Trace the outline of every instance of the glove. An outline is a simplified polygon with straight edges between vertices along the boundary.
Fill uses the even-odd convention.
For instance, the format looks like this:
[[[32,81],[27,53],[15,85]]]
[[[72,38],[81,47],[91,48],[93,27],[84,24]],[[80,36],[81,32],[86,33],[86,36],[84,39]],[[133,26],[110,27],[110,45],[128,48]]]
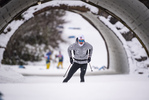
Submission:
[[[88,64],[91,60],[91,57],[88,57]]]
[[[72,65],[73,61],[72,57],[70,57],[70,58],[70,62]]]

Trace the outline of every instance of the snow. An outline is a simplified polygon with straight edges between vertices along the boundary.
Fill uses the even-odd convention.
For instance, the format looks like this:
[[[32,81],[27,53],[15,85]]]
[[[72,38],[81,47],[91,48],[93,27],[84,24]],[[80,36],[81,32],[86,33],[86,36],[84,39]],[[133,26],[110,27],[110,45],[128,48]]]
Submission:
[[[9,24],[5,29],[4,32],[6,32],[6,29],[12,26],[13,26],[13,28],[7,35],[5,34],[4,33],[0,35],[0,45],[5,47],[10,38],[13,34],[18,28],[19,25],[20,27],[21,23],[22,25],[24,21],[22,20],[18,20],[20,21],[14,21]]]
[[[51,66],[49,70],[46,69],[46,66],[44,58],[42,62],[29,62],[29,65],[25,65],[25,69],[20,69],[18,65],[11,66],[5,65],[0,64],[0,92],[3,93],[2,99],[5,100],[50,100],[100,100],[98,99],[105,100],[149,100],[149,85],[148,87],[149,81],[149,73],[148,69],[143,69],[146,68],[145,64],[149,64],[149,59],[145,61],[140,63],[135,61],[135,57],[146,56],[146,53],[135,37],[131,42],[126,42],[124,38],[119,34],[123,32],[128,32],[128,29],[119,22],[114,25],[110,24],[109,21],[110,15],[107,20],[103,17],[99,16],[100,20],[101,20],[112,29],[122,42],[127,52],[131,72],[127,75],[86,75],[85,78],[85,83],[80,83],[79,71],[72,77],[68,83],[62,83],[63,79],[64,79],[63,75],[64,75],[69,65],[69,58],[67,53],[67,49],[70,44],[75,42],[75,39],[71,38],[68,38],[68,36],[74,36],[76,37],[82,33],[85,37],[86,41],[93,45],[94,50],[92,59],[91,64],[93,66],[100,67],[104,65],[107,66],[107,54],[105,44],[103,40],[98,31],[94,28],[85,20],[79,15],[75,13],[69,12],[67,10],[67,15],[63,18],[68,20],[70,23],[65,24],[62,36],[65,40],[68,40],[68,43],[61,43],[59,49],[55,51],[53,55],[57,54],[60,49],[64,57],[64,69],[57,69],[56,67],[57,63],[51,61]],[[92,11],[97,12],[98,10],[94,7],[85,4],[79,1],[75,2],[73,1],[71,2],[53,1],[51,2],[32,7],[24,13],[25,21],[33,16],[33,12],[50,5],[54,6],[59,4],[64,3],[71,5],[80,5],[80,6],[84,5],[90,8]],[[5,47],[10,38],[18,27],[25,22],[21,20],[22,21],[12,21],[6,29],[13,26],[12,30],[7,34],[0,34],[0,45]],[[137,66],[141,67],[145,74],[137,74],[135,70],[141,70]],[[91,71],[88,65],[87,74],[96,72],[99,70],[93,69],[95,72],[91,72]],[[0,49],[0,61],[2,58],[4,49]],[[81,29],[77,30],[70,29],[70,27],[78,27]],[[122,29],[120,30],[116,30],[116,26]],[[22,76],[24,75],[32,75],[30,76]],[[100,72],[105,72],[102,69]],[[100,44],[100,49],[99,47]],[[98,56],[98,61],[97,59]]]
[[[148,79],[140,76],[136,77],[137,76],[123,75],[115,75],[113,76],[86,76],[86,83],[79,83],[79,77],[75,76],[72,79],[69,83],[65,83],[63,84],[61,83],[63,78],[61,77],[43,77],[45,78],[40,77],[36,80],[35,81],[36,77],[30,77],[31,84],[30,82],[26,83],[22,83],[10,84],[11,83],[6,84],[2,84],[0,85],[0,89],[4,94],[4,100],[42,100],[40,99],[47,100],[62,100],[60,99],[67,100],[100,100],[98,99],[105,100],[148,100],[149,98],[148,94],[149,92],[149,85],[148,87],[149,82]]]

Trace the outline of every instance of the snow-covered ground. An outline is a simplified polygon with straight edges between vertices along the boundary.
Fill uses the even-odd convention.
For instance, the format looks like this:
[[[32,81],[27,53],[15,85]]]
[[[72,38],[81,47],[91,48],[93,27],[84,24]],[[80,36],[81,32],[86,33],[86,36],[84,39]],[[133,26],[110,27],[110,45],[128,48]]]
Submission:
[[[63,100],[100,100],[148,100],[149,98],[149,88],[148,83],[149,85],[149,80],[148,78],[143,76],[121,75],[108,75],[106,76],[86,76],[86,82],[84,83],[80,83],[79,80],[79,76],[75,76],[68,82],[70,83],[62,83],[63,77],[49,77],[51,76],[44,77],[40,76],[40,77],[35,76],[31,76],[27,78],[26,82],[22,83],[15,83],[0,84],[0,91],[4,94],[3,99],[6,100]]]
[[[117,100],[149,100],[149,94],[148,96],[149,90],[149,74],[147,69],[143,69],[146,74],[138,74],[135,72],[136,68],[136,63],[132,58],[130,61],[131,70],[131,74],[125,75],[107,75],[85,76],[86,83],[80,83],[80,77],[77,75],[73,76],[68,83],[62,84],[63,79],[64,79],[63,75],[64,75],[70,63],[69,62],[67,51],[68,46],[72,43],[75,42],[75,38],[67,38],[70,36],[77,36],[82,33],[85,37],[86,41],[92,44],[94,49],[93,55],[91,63],[92,66],[100,67],[107,64],[107,55],[105,46],[104,42],[99,34],[99,32],[90,25],[86,20],[82,19],[82,17],[75,13],[67,12],[67,14],[64,18],[71,22],[66,24],[65,23],[62,37],[66,40],[70,42],[66,43],[61,43],[59,48],[64,56],[64,69],[57,69],[56,67],[57,63],[51,62],[51,66],[49,70],[46,69],[45,61],[38,62],[34,63],[30,63],[30,64],[25,66],[25,69],[19,69],[17,65],[13,66],[5,65],[0,65],[0,92],[3,93],[3,100],[61,100]],[[103,22],[113,29],[113,30],[119,37],[124,44],[126,51],[127,49],[128,57],[133,58],[133,55],[129,52],[133,52],[137,47],[137,53],[135,53],[135,56],[145,55],[144,50],[140,49],[138,50],[138,46],[140,48],[140,45],[135,38],[129,43],[124,40],[120,34],[123,30],[123,32],[129,31],[120,23],[115,24],[117,25],[112,25],[107,21],[110,19],[106,19],[101,17],[100,18]],[[6,36],[4,34],[0,35],[0,45],[5,47],[7,43],[13,32]],[[17,22],[10,23],[13,25],[18,26],[22,24],[22,20],[19,25]],[[2,54],[4,49],[0,49],[0,61],[2,58]],[[118,31],[114,29],[118,26],[122,28],[122,29]],[[90,67],[88,66],[87,73],[91,73]],[[78,30],[70,29],[73,27],[81,28]],[[30,17],[30,13],[28,13],[26,18],[26,19]],[[22,74],[31,75],[33,76],[22,76]],[[95,11],[96,11],[94,7],[89,7]],[[58,53],[58,50],[53,53],[55,54]],[[144,61],[143,64],[149,62],[148,59],[145,63]],[[94,72],[93,73],[98,70],[93,68]],[[59,4],[53,2],[51,4]],[[40,5],[38,6],[42,7],[45,5]],[[70,3],[75,5],[77,3]],[[81,1],[79,5],[82,5]],[[80,72],[78,70],[77,74]],[[101,70],[102,72],[105,70]],[[32,12],[34,11],[27,11]]]

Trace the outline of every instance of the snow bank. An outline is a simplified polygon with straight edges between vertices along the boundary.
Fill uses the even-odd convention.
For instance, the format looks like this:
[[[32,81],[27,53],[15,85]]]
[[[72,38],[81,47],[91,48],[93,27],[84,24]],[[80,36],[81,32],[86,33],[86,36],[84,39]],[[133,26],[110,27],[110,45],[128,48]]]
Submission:
[[[23,82],[25,78],[20,74],[17,72],[16,72],[9,67],[5,66],[4,67],[0,66],[0,83],[14,83]]]

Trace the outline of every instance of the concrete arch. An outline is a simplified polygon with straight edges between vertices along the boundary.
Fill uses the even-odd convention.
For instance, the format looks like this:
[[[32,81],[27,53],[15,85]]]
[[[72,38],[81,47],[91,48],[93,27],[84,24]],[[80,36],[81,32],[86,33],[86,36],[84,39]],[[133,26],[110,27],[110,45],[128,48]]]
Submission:
[[[95,0],[91,1],[91,2],[100,6],[106,9],[111,12],[123,21],[129,28],[131,30],[137,35],[140,40],[141,43],[142,41],[142,44],[146,50],[146,51],[149,56],[149,40],[148,42],[149,34],[149,29],[147,28],[149,25],[149,9],[142,4],[139,0]]]
[[[121,18],[122,22],[123,20],[129,28],[136,33],[139,38],[146,49],[147,53],[149,52],[149,32],[148,34],[149,29],[147,28],[149,25],[149,10],[142,4],[137,0],[133,1],[135,0],[92,0],[86,3],[92,4],[98,7],[99,6],[100,6],[106,9],[120,18]],[[129,69],[128,71],[129,66],[128,63],[127,56],[124,49],[122,44],[119,39],[115,36],[113,32],[110,30],[103,24],[91,13],[80,13],[79,11],[75,13],[79,13],[90,21],[101,33],[105,40],[107,45],[109,58],[109,62],[108,63],[109,67],[112,71],[105,73],[107,74],[124,73],[128,73]],[[37,3],[39,0],[12,0],[0,9],[0,30],[2,30],[16,15],[20,13],[24,10],[32,5],[37,4]],[[42,2],[51,1],[49,0],[41,0]],[[60,1],[64,1],[66,0],[62,0]],[[96,73],[94,74],[98,74],[100,73]],[[57,0],[52,0],[55,1]],[[77,1],[79,0],[75,0]],[[85,0],[87,1],[89,0]]]

